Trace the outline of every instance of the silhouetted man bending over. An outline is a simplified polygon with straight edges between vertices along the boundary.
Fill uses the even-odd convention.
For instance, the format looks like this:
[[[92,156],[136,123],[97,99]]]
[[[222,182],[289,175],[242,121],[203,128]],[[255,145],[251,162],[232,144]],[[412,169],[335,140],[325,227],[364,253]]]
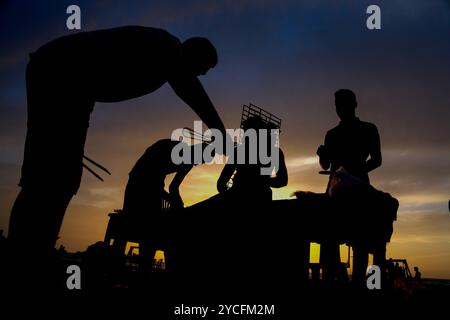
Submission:
[[[319,147],[317,153],[320,158],[320,164],[326,170],[328,169],[335,170],[342,166],[346,170],[352,175],[368,183],[369,179],[368,173],[381,165],[382,159],[380,145],[380,138],[377,128],[374,124],[362,121],[354,115],[357,104],[356,95],[351,90],[345,89],[340,89],[335,94],[335,100],[336,112],[341,120],[338,126],[328,131],[325,138],[325,144]],[[364,276],[367,266],[367,253],[354,247],[354,258],[353,279],[358,282]],[[325,260],[330,259],[335,261],[322,261],[326,264],[335,264],[339,258],[339,249],[337,244],[326,244],[322,245],[321,256],[324,255]]]
[[[139,159],[130,172],[128,181],[125,192],[123,209],[125,213],[135,215],[141,215],[152,214],[161,211],[162,198],[168,200],[172,209],[184,208],[184,204],[179,192],[179,188],[182,182],[194,165],[185,163],[177,164],[173,163],[171,157],[172,149],[182,142],[169,139],[162,139],[151,145]],[[173,173],[176,173],[169,187],[169,194],[164,190],[166,176]],[[194,145],[188,147],[192,149],[192,154],[194,154]]]
[[[181,184],[186,176],[194,166],[194,161],[187,163],[176,164],[172,161],[171,154],[174,147],[183,142],[166,139],[162,139],[150,146],[138,160],[129,174],[128,182],[125,191],[123,211],[134,222],[138,228],[142,228],[145,233],[149,235],[151,239],[147,239],[140,244],[140,256],[144,256],[144,262],[152,262],[157,249],[164,249],[166,258],[171,254],[166,251],[167,248],[158,248],[159,245],[163,245],[160,235],[162,234],[160,221],[163,217],[162,212],[162,203],[163,199],[169,202],[171,209],[179,209],[184,207],[183,201],[180,195],[179,188]],[[167,175],[176,173],[168,188],[169,192],[165,191],[165,180]],[[125,250],[126,242],[118,243],[117,248],[122,254]],[[193,161],[195,145],[186,146],[182,149],[190,148]]]
[[[32,252],[48,252],[53,249],[62,223],[65,211],[73,195],[77,192],[81,180],[83,151],[91,112],[96,102],[113,102],[136,98],[155,91],[167,82],[179,97],[194,110],[207,126],[224,131],[224,126],[211,101],[197,77],[205,74],[217,64],[217,54],[213,45],[206,38],[191,38],[182,43],[179,39],[162,29],[136,26],[127,26],[111,29],[80,33],[59,38],[46,44],[31,54],[26,73],[28,108],[28,126],[20,185],[22,189],[17,198],[11,213],[9,235],[11,242],[17,246],[29,246]]]

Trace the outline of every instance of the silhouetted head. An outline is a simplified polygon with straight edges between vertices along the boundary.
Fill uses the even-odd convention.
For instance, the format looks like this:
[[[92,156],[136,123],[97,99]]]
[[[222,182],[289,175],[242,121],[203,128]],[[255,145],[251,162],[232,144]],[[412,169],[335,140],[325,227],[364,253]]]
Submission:
[[[184,61],[193,74],[197,76],[206,74],[209,70],[217,65],[218,59],[217,52],[214,46],[208,39],[200,37],[194,37],[190,38],[183,42],[182,47]]]
[[[267,134],[268,144],[270,145],[272,142],[276,144],[278,140],[278,137],[274,137],[274,139],[271,139],[272,134],[273,134],[271,130],[279,129],[279,127],[274,124],[270,122],[264,121],[262,117],[258,116],[250,116],[245,120],[241,123],[242,129],[245,130],[252,129],[256,130],[257,135],[259,138],[259,130],[260,130],[264,129],[268,131]]]
[[[355,117],[355,110],[357,106],[357,102],[355,94],[351,90],[347,89],[341,89],[337,91],[336,90],[335,94],[335,100],[336,112],[341,120],[347,120],[351,119]]]
[[[416,265],[414,268],[415,273],[416,272],[420,271],[419,270],[419,269]]]

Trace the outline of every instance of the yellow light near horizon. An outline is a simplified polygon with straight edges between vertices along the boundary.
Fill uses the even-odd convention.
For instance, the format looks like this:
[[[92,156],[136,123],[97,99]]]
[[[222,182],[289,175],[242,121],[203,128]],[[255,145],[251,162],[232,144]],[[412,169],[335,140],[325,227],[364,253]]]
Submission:
[[[127,254],[129,253],[137,255],[139,255],[139,243],[133,242],[127,242],[125,252],[123,253]],[[160,250],[156,250],[154,257],[155,260],[159,260],[162,259],[164,263],[165,262],[165,258],[164,251]],[[130,249],[132,249],[131,253]]]
[[[130,252],[130,254],[134,254],[139,255],[139,243],[131,242],[127,242],[124,254],[128,255]],[[130,249],[132,249],[131,253],[130,250]]]
[[[319,263],[320,261],[320,245],[316,243],[311,243],[310,246],[310,263]]]
[[[165,263],[165,256],[164,251],[160,250],[157,250],[154,257],[155,260],[160,260],[161,258],[164,263]]]
[[[217,181],[223,168],[223,165],[199,165],[194,167],[184,180],[180,187],[180,192],[182,196],[185,206],[188,206],[204,200],[218,193],[216,186]],[[290,178],[289,186],[277,189],[276,188],[272,189],[273,193],[273,199],[275,200],[292,198],[293,191],[302,190],[314,190],[315,188],[304,181],[298,184],[295,178]],[[165,183],[166,188],[167,188],[175,175],[172,174],[167,177]]]

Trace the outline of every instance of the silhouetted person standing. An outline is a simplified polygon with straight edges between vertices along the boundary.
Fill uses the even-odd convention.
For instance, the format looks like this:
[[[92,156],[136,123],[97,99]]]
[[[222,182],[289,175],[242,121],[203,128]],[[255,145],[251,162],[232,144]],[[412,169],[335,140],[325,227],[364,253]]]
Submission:
[[[328,131],[325,138],[325,144],[319,147],[317,153],[320,158],[320,163],[324,170],[330,169],[335,170],[342,166],[346,170],[352,175],[368,183],[369,179],[368,173],[381,165],[382,161],[379,132],[374,124],[362,121],[356,116],[355,112],[357,105],[356,95],[351,90],[345,89],[340,89],[335,94],[335,99],[336,113],[341,120],[338,126]],[[364,247],[353,246],[354,258],[354,262],[352,278],[356,283],[364,279],[368,261],[368,254]],[[335,243],[323,243],[321,249],[321,260],[324,255],[324,263],[330,266],[334,269],[339,258],[339,246]],[[383,254],[379,255],[377,254],[374,259],[374,263],[382,267],[383,261],[377,261],[385,258]]]
[[[279,129],[274,124],[266,122],[259,115],[253,115],[242,122],[241,127],[246,133],[250,130],[255,130],[256,140],[246,139],[245,133],[242,139],[242,144],[236,147],[234,161],[229,161],[224,167],[217,182],[217,188],[219,192],[220,205],[216,208],[227,211],[227,218],[221,220],[222,226],[228,226],[221,230],[229,230],[225,237],[228,237],[226,248],[234,248],[232,252],[228,251],[229,262],[236,260],[241,262],[239,270],[240,274],[244,276],[246,282],[258,272],[265,275],[270,271],[274,271],[271,262],[274,252],[278,250],[276,246],[278,233],[273,231],[278,229],[274,226],[271,209],[272,203],[272,188],[282,188],[288,184],[288,174],[283,151],[277,146],[278,136],[271,129]],[[263,144],[267,144],[266,150],[270,150],[272,159],[279,159],[265,164],[260,157]],[[245,153],[245,163],[238,163],[239,152]],[[275,169],[275,174],[271,175],[263,174],[261,169],[267,169],[271,174]],[[251,161],[253,152],[258,156],[255,162]],[[262,130],[267,130],[267,135],[263,134]],[[229,189],[228,182],[233,182]],[[275,153],[278,153],[278,158],[275,158]]]
[[[414,273],[414,280],[418,282],[420,282],[422,278],[421,272],[420,272],[418,267],[416,265],[414,268],[415,275]]]
[[[247,142],[244,147],[246,158],[246,163],[237,165],[236,161],[225,165],[217,182],[217,188],[220,194],[227,194],[228,199],[236,201],[242,206],[246,205],[253,207],[263,208],[270,204],[272,200],[272,192],[271,188],[282,188],[288,184],[288,174],[283,151],[276,146],[274,151],[278,153],[278,163],[265,164],[261,163],[259,159],[254,163],[250,163],[252,146]],[[270,133],[265,136],[268,151],[272,149],[271,143],[276,145],[277,140],[273,141],[270,131],[277,128],[269,123],[265,123],[259,116],[251,116],[242,125],[243,130],[255,130],[257,139],[255,151],[258,155],[263,141],[259,141],[264,137],[260,135],[259,130],[266,130]],[[265,175],[261,174],[261,169],[270,167],[271,165],[276,172],[275,176]],[[239,148],[234,148],[235,155],[234,159],[238,159],[237,153]],[[232,180],[232,186],[228,189],[227,185]]]
[[[82,160],[90,115],[96,102],[117,102],[142,96],[155,91],[167,82],[179,97],[194,110],[207,126],[224,131],[224,125],[197,76],[205,74],[218,63],[217,53],[210,41],[204,38],[191,38],[183,42],[163,29],[137,26],[126,26],[112,29],[84,32],[59,38],[46,44],[31,54],[26,73],[28,108],[27,133],[20,185],[22,188],[12,209],[8,237],[17,248],[28,246],[30,251],[39,255],[53,250],[67,206],[79,187],[82,174]]]

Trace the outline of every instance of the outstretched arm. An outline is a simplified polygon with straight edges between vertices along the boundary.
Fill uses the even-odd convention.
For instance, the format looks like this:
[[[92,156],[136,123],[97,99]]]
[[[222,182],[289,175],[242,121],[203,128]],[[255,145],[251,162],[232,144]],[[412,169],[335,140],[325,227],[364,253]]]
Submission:
[[[224,133],[225,133],[225,128],[216,110],[199,79],[195,76],[183,75],[170,80],[169,83],[175,92],[184,102],[190,106],[208,127],[218,129]]]

